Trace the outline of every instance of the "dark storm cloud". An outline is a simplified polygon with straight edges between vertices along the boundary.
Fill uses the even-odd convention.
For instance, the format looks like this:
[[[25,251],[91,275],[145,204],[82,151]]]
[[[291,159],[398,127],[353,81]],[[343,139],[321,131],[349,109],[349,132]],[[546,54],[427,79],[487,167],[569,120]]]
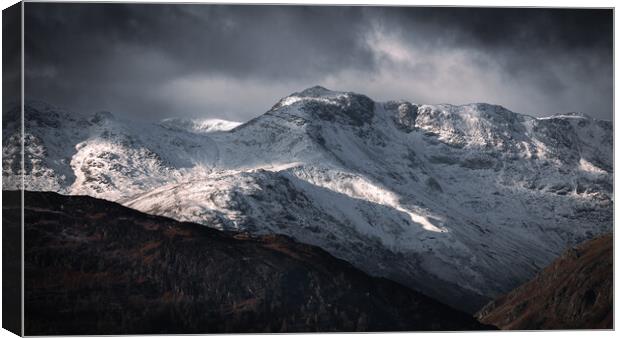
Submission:
[[[484,101],[503,104],[515,110],[534,114],[577,110],[610,119],[612,108],[612,14],[611,10],[569,10],[515,9],[277,6],[124,4],[62,4],[26,3],[26,97],[40,99],[75,110],[89,111],[105,109],[136,118],[156,119],[173,115],[198,115],[245,120],[266,110],[280,97],[314,84],[321,84],[339,89],[360,91],[376,99],[404,98],[423,103]]]
[[[471,59],[462,67],[479,68],[478,76],[493,76],[495,80],[477,93],[470,94],[470,99],[503,103],[515,109],[536,115],[567,111],[584,111],[600,118],[611,119],[613,107],[613,19],[611,10],[591,9],[545,9],[519,8],[511,9],[489,8],[420,8],[408,11],[401,11],[396,8],[386,8],[382,17],[392,21],[388,24],[400,37],[403,44],[419,48],[434,49],[436,56],[449,58],[455,50],[467,51]],[[459,92],[452,92],[440,101],[450,101],[450,97],[459,97]],[[504,90],[493,95],[495,85],[501,85]],[[464,82],[476,82],[477,76]]]
[[[584,9],[506,8],[419,8],[408,11],[402,11],[396,8],[386,8],[384,12],[399,18],[399,25],[405,29],[426,26],[426,33],[438,35],[431,32],[440,29],[445,42],[481,48],[577,48],[602,47],[611,50],[612,46],[612,32],[613,24],[610,10]]]
[[[2,11],[2,23],[3,27],[2,34],[2,39],[3,43],[2,50],[2,66],[3,72],[2,83],[3,109],[8,110],[21,101],[21,63],[22,59],[21,48],[21,8],[18,3]]]

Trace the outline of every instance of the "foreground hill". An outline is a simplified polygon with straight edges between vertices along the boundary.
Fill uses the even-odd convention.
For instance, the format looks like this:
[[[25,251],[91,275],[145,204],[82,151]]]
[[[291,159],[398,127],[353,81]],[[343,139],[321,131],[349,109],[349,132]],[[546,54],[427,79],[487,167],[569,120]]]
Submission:
[[[367,331],[416,330],[465,330],[486,328],[469,315],[462,313],[401,285],[385,279],[372,277],[333,257],[321,249],[296,242],[284,236],[273,235],[257,237],[218,231],[197,224],[181,223],[162,217],[147,215],[114,203],[83,196],[64,196],[53,193],[25,192],[25,331],[26,335],[69,334],[113,334],[239,332]],[[20,208],[19,192],[3,192],[3,227],[19,227]]]
[[[472,314],[487,302],[525,282],[560,255],[565,249],[612,229],[613,191],[612,123],[577,114],[564,114],[541,118],[515,113],[501,106],[479,103],[463,105],[431,105],[402,101],[376,102],[363,95],[315,87],[291,94],[277,102],[269,111],[241,125],[227,123],[213,129],[213,122],[170,119],[157,124],[122,120],[122,111],[114,115],[103,111],[90,115],[73,114],[40,102],[31,102],[25,107],[26,188],[102,198],[151,214],[198,223],[221,230],[244,231],[257,235],[282,234],[301,242],[314,245],[372,275],[389,278]],[[20,137],[9,130],[22,123],[20,119],[5,120],[3,168],[4,185],[15,188],[19,182]]]
[[[528,330],[539,329],[613,329],[613,237],[611,233],[586,242],[567,251],[532,280],[485,306],[477,315],[482,322],[498,326],[503,329]]]

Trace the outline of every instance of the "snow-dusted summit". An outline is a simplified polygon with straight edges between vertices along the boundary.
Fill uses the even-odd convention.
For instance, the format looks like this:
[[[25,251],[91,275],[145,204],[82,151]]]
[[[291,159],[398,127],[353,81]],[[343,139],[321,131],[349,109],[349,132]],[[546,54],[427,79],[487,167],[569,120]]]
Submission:
[[[191,119],[173,118],[169,118],[161,121],[160,125],[169,129],[174,130],[188,131],[194,133],[207,133],[223,131],[228,131],[242,124],[243,123],[219,119]]]
[[[320,247],[370,273],[392,278],[459,308],[474,311],[487,300],[527,280],[569,246],[612,229],[613,190],[612,123],[573,113],[540,118],[517,114],[499,106],[479,103],[464,105],[426,105],[403,101],[376,102],[363,95],[313,87],[281,99],[267,113],[227,131],[207,132],[196,121],[167,120],[157,124],[136,125],[106,114],[81,117],[44,106],[26,108],[26,189],[52,190],[67,194],[84,194],[114,200],[142,211],[200,223],[221,229],[248,231],[254,233],[281,233]],[[3,165],[5,188],[14,185],[19,137],[7,132],[14,126],[10,120],[4,127]]]

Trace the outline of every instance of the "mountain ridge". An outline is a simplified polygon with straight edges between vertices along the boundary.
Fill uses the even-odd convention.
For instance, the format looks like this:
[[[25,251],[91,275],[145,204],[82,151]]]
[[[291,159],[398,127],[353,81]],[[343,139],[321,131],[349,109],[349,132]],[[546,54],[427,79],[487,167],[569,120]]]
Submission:
[[[57,191],[67,194],[84,194],[116,201],[145,212],[216,226],[222,229],[247,230],[260,234],[281,233],[323,248],[335,256],[350,261],[370,274],[389,277],[459,308],[472,312],[489,300],[527,280],[569,246],[610,229],[613,201],[612,123],[584,117],[564,116],[534,119],[491,104],[449,105],[425,105],[402,101],[376,102],[361,94],[335,92],[316,87],[284,97],[266,113],[228,131],[198,135],[153,124],[128,127],[117,120],[96,124],[80,120],[60,121],[54,133],[49,126],[28,128],[27,157],[32,167],[27,177],[32,189]],[[10,155],[3,162],[5,179],[14,174]],[[62,135],[65,130],[81,124],[85,126],[78,134]],[[505,265],[512,266],[504,275],[495,273]],[[61,138],[66,146],[61,152],[56,146]]]

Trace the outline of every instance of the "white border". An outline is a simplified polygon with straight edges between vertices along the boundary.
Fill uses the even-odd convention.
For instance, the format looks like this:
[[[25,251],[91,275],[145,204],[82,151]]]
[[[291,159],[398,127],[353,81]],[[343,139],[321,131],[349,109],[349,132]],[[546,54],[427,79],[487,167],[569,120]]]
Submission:
[[[506,1],[457,0],[447,1],[417,1],[343,0],[334,1],[324,0],[291,0],[287,1],[277,0],[240,0],[206,1],[202,2],[177,0],[150,0],[148,1],[131,1],[137,3],[143,2],[154,3],[186,3],[190,2],[197,3],[216,3],[275,4],[319,4],[332,5],[337,4],[350,5],[425,6],[468,6],[475,7],[479,6],[496,7],[589,7],[614,8],[616,2],[599,0],[581,1],[552,0],[538,1],[534,0]],[[340,338],[362,335],[369,337],[392,337],[396,338],[409,337],[452,337],[456,336],[463,337],[491,337],[497,334],[507,337],[560,337],[564,338],[589,336],[587,337],[606,337],[615,335],[615,331],[521,331],[517,332],[511,331],[494,332],[474,332],[442,333],[415,332],[399,333],[372,333],[350,334],[328,334],[329,337]],[[616,111],[615,106],[616,102],[615,98],[618,94],[618,89],[615,85],[615,80],[619,75],[618,68],[614,66],[614,165],[620,151],[620,143],[615,126]],[[614,65],[618,63],[618,55],[615,51],[619,34],[618,28],[615,24],[615,12],[614,15]],[[18,2],[13,0],[0,0],[2,10]],[[23,76],[23,52],[24,38],[22,29],[22,100],[24,99]],[[15,335],[4,329],[0,329],[0,337],[15,337]],[[616,227],[615,216],[620,208],[615,203],[614,208],[614,230]],[[615,265],[619,257],[618,252],[614,250],[614,276],[615,278]],[[325,334],[303,334],[304,337],[317,337],[326,336]],[[229,337],[242,335],[203,335],[210,337]],[[166,335],[142,335],[139,337],[166,337]],[[614,290],[618,290],[618,279],[614,278]],[[618,294],[614,293],[614,306],[618,302]],[[102,2],[100,1],[86,0],[81,2]],[[185,335],[170,335],[170,337],[179,337]],[[619,315],[615,312],[614,323]],[[23,257],[23,237],[22,239],[22,259]],[[70,336],[74,337],[93,337],[91,336]],[[32,0],[28,2],[41,2],[38,0]],[[0,26],[0,43],[1,41],[1,24]],[[616,244],[614,233],[614,249]],[[614,174],[614,188],[616,179]],[[120,2],[118,1],[104,1],[108,2]],[[2,310],[0,306],[0,319]],[[0,218],[2,213],[0,208]]]

